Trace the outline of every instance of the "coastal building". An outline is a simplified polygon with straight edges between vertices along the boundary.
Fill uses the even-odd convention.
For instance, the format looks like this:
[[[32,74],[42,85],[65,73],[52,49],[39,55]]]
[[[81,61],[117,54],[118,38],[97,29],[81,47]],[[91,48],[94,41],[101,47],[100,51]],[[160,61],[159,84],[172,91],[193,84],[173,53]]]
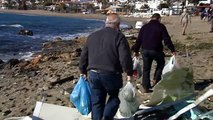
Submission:
[[[146,1],[139,1],[135,2],[135,9],[137,10],[141,10],[141,7],[145,5],[148,5],[150,9],[152,9],[156,10],[161,3],[165,3],[165,1],[163,0],[150,0]]]
[[[148,4],[150,8],[154,9],[158,9],[157,8],[160,4],[160,3],[164,2],[160,0],[148,0]]]
[[[7,8],[8,4],[8,1],[6,0],[1,0],[0,3],[0,9],[8,9],[8,6]]]
[[[199,0],[199,3],[197,4],[202,4],[200,3],[205,4],[213,4],[213,0]]]
[[[135,10],[141,10],[141,7],[145,4],[147,3],[145,2],[144,2],[139,1],[135,2]]]

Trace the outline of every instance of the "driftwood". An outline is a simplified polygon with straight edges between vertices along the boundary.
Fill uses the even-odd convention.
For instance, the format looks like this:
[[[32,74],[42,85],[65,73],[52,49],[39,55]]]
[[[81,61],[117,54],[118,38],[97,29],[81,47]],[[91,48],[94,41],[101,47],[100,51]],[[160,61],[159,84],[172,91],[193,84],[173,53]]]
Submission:
[[[74,79],[74,76],[69,76],[71,77],[64,78],[51,83],[49,83],[53,86],[57,84],[62,84],[66,82],[70,81]]]

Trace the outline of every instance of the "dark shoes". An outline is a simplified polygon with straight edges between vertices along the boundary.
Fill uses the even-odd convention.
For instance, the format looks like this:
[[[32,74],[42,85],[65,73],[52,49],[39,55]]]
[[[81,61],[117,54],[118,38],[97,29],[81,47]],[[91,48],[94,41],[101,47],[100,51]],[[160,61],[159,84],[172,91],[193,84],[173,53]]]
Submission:
[[[213,31],[209,31],[209,33],[213,33]]]
[[[113,118],[105,117],[103,117],[102,120],[115,120]]]

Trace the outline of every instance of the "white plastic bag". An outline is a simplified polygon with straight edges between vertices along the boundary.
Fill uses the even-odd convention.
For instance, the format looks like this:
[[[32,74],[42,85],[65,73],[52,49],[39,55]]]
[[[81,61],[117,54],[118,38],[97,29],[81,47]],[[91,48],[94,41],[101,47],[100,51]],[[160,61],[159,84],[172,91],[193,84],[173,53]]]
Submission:
[[[178,65],[174,55],[170,58],[170,59],[168,63],[164,66],[162,73],[162,75],[166,74],[167,72],[171,72],[173,69],[178,68]]]
[[[139,58],[138,57],[134,57],[133,60],[133,69],[135,76],[137,76],[139,79],[142,75],[142,71]]]
[[[133,70],[137,70],[137,67],[140,66],[140,63],[138,58],[137,57],[133,57]]]
[[[119,107],[119,111],[122,116],[125,117],[131,117],[137,110],[139,106],[139,101],[137,99],[136,92],[134,86],[129,82],[127,82],[127,83],[124,87],[120,92],[119,97],[121,102]]]

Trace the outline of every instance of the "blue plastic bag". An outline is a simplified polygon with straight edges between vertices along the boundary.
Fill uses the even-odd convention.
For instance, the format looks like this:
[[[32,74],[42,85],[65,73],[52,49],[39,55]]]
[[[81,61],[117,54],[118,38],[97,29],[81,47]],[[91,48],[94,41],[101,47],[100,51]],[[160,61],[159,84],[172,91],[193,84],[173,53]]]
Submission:
[[[82,115],[88,115],[91,111],[91,96],[90,98],[91,93],[89,84],[87,80],[82,76],[81,75],[77,84],[76,84],[71,94],[70,95],[70,100]]]

